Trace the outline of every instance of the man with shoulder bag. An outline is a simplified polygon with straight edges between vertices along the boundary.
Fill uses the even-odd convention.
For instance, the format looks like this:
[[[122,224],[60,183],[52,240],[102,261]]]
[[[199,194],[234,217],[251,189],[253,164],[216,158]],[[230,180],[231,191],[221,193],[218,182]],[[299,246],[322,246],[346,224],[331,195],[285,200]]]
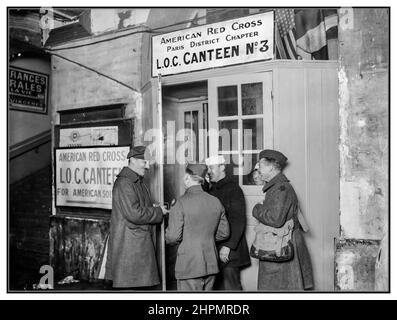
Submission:
[[[300,221],[303,221],[299,208],[298,200],[295,192],[287,177],[282,173],[287,163],[287,158],[280,152],[273,150],[262,150],[259,155],[259,171],[265,183],[263,190],[266,195],[264,202],[255,205],[253,209],[253,215],[260,223],[256,228],[256,238],[251,248],[250,255],[259,259],[258,290],[271,291],[275,290],[286,291],[308,290],[314,287],[312,267],[309,253],[303,235]]]

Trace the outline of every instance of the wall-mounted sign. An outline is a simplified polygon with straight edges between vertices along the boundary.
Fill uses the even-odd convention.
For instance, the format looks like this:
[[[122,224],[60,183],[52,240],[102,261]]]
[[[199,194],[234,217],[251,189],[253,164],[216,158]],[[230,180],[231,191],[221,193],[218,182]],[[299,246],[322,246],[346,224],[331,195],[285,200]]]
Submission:
[[[84,127],[74,128],[60,129],[60,138],[59,147],[71,147],[94,146],[105,146],[118,145],[118,126],[103,126],[101,127]]]
[[[56,149],[56,206],[90,207],[95,208],[112,209],[112,188],[118,174],[124,166],[128,165],[127,155],[129,151],[130,147],[103,147],[99,148]]]
[[[231,65],[257,61],[273,59],[274,15],[272,11],[265,13],[252,15],[221,22],[187,29],[155,36],[152,37],[152,76],[155,77],[161,74],[162,76]]]
[[[9,68],[9,105],[10,109],[31,112],[47,114],[48,98],[48,75],[15,67],[11,66]]]

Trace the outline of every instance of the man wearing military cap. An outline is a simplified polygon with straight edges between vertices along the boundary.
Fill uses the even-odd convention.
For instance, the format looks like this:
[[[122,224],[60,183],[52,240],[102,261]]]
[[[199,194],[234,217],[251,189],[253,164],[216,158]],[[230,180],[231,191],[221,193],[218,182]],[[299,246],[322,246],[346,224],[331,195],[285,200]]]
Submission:
[[[265,183],[263,190],[266,194],[264,202],[256,204],[253,210],[253,216],[263,224],[270,227],[277,228],[282,228],[286,223],[292,219],[293,223],[292,236],[292,241],[294,248],[294,256],[292,260],[285,262],[276,262],[260,261],[258,275],[258,290],[292,290],[290,291],[309,289],[313,288],[313,278],[311,262],[308,250],[306,246],[298,216],[299,206],[297,196],[287,177],[282,173],[287,164],[287,157],[279,151],[267,149],[260,152],[259,157],[259,171]]]
[[[186,191],[183,196],[178,199],[175,204],[170,210],[168,226],[166,232],[166,242],[169,244],[175,244],[179,243],[175,268],[175,275],[178,291],[208,291],[212,289],[215,279],[215,275],[219,272],[217,252],[215,241],[224,240],[229,236],[229,227],[224,208],[218,199],[203,191],[202,187],[207,171],[207,167],[202,164],[188,164],[185,171],[184,182]]]
[[[226,174],[226,161],[224,157],[220,155],[216,155],[206,159],[206,163],[209,169],[209,178],[211,183],[209,193],[219,199],[225,209],[226,216],[230,225],[230,237],[224,241],[218,242],[217,246],[219,251],[220,265],[220,271],[217,277],[214,289],[219,290],[242,290],[240,275],[241,268],[251,265],[248,248],[245,235],[246,223],[246,206],[244,194],[239,185],[233,181],[232,177]]]
[[[166,210],[164,206],[154,206],[148,188],[143,180],[145,173],[149,168],[149,162],[145,156],[146,148],[142,146],[135,146],[128,152],[129,165],[121,170],[114,184],[112,194],[112,208],[108,249],[105,278],[113,281],[113,288],[136,288],[140,289],[157,286],[160,282],[155,250],[155,225],[161,223]]]

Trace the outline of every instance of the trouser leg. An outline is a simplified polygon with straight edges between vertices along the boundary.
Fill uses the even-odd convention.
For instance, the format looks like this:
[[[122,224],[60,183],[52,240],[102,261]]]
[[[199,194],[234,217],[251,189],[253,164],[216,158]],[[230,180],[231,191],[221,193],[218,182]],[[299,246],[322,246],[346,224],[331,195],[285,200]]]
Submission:
[[[214,275],[210,275],[204,278],[203,277],[204,283],[203,291],[209,291],[213,290],[213,288],[215,281],[216,276]]]
[[[195,279],[187,279],[177,280],[177,290],[180,291],[202,291],[203,289],[202,282],[202,278],[197,278]]]
[[[216,285],[216,290],[230,290],[241,291],[242,287],[240,277],[240,268],[236,267],[230,267],[226,266],[221,269],[221,270],[217,276]]]
[[[210,275],[208,276],[198,278],[190,279],[177,280],[177,285],[178,291],[212,291],[215,280],[215,275]]]

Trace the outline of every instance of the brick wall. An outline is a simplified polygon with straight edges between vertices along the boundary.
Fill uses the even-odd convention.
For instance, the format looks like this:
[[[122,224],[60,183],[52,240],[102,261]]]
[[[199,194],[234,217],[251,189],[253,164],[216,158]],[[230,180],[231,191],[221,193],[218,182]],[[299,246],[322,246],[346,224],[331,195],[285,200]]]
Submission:
[[[10,186],[9,199],[9,286],[10,290],[18,290],[30,287],[33,283],[37,283],[41,276],[39,270],[41,266],[49,263],[49,219],[51,212],[51,167],[49,166],[41,170]]]

